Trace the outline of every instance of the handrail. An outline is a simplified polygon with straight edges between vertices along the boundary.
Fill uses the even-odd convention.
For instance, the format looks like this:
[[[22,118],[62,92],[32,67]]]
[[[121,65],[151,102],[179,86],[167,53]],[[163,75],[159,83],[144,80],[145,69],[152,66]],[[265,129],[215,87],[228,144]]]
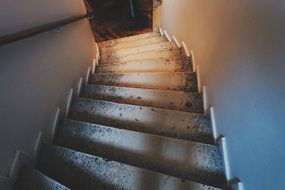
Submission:
[[[89,14],[83,14],[85,15],[76,16],[61,20],[61,21],[52,22],[47,24],[45,24],[27,29],[22,31],[0,37],[0,46],[1,46],[18,41],[24,39],[40,34],[65,25],[69,24],[88,17],[91,15]]]

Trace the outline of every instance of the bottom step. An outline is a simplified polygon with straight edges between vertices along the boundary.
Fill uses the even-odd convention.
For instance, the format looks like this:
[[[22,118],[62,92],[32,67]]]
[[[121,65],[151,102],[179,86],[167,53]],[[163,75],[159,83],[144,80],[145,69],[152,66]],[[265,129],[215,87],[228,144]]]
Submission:
[[[57,180],[73,189],[88,190],[96,189],[97,190],[103,189],[114,190],[124,189],[125,190],[145,190],[149,189],[154,190],[171,190],[175,189],[186,190],[218,190],[218,188],[208,186],[177,178],[151,171],[112,161],[67,149],[55,146],[47,145],[43,145],[40,156],[38,167],[45,173]]]
[[[15,186],[15,190],[69,190],[69,189],[55,181],[46,176],[30,167],[26,166],[22,166],[18,175],[17,180]]]

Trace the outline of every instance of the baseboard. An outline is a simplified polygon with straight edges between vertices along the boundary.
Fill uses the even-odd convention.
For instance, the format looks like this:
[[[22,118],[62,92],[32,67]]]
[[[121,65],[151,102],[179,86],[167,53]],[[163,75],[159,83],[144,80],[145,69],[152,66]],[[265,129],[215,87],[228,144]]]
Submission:
[[[96,42],[96,56],[98,59],[99,61],[100,59],[100,52],[98,44]]]
[[[195,51],[191,50],[191,53],[192,65],[194,73],[196,70],[196,61],[195,57],[194,52]]]
[[[173,40],[179,49],[180,47],[181,49],[181,46],[176,37],[174,35],[172,36]]]
[[[227,141],[226,136],[225,138],[222,134],[218,142],[219,146],[220,144],[222,154],[223,156],[224,162],[224,166],[226,179],[229,183],[231,180],[231,175],[230,166],[228,152]]]
[[[53,122],[52,127],[52,128],[51,132],[50,137],[53,142],[54,139],[57,127],[60,116],[60,108],[57,108]]]
[[[201,82],[200,73],[200,69],[198,65],[196,67],[196,72],[198,87],[198,92],[201,93],[202,93],[203,89]]]
[[[182,42],[182,46],[184,53],[186,56],[186,57],[190,57],[191,55],[185,42],[183,40]]]
[[[171,36],[166,32],[168,31],[164,30],[164,34],[167,40],[171,42],[173,40],[169,37]]]
[[[73,92],[74,92],[73,88],[71,88],[69,93],[67,97],[66,105],[65,112],[65,113],[66,118],[69,114],[70,109],[73,96]]]
[[[40,131],[37,136],[35,144],[33,151],[33,158],[36,158],[38,156],[41,146],[41,145],[43,141],[43,133]]]
[[[204,114],[208,114],[209,109],[208,100],[207,88],[205,85],[202,87],[203,91],[202,89],[203,102],[203,106]]]
[[[79,97],[80,96],[83,84],[83,77],[81,77],[78,82],[77,87],[77,96]]]
[[[96,67],[98,63],[97,58],[97,56],[94,60],[93,58],[92,69],[92,74],[95,74]]]
[[[85,84],[87,85],[89,82],[90,75],[91,71],[90,67],[88,67],[86,75]]]
[[[163,35],[164,37],[163,29],[160,27],[159,26],[159,31],[162,37]]]

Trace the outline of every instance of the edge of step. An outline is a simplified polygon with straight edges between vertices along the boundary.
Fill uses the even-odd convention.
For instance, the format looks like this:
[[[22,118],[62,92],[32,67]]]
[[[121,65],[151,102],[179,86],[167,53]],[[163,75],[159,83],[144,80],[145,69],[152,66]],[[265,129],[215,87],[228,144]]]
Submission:
[[[38,164],[41,170],[65,184],[69,184],[70,188],[88,190],[93,188],[104,189],[125,189],[129,190],[139,188],[150,189],[157,185],[153,184],[158,180],[159,184],[163,185],[163,190],[170,190],[178,186],[183,190],[194,188],[194,189],[205,190],[209,189],[213,190],[217,190],[220,188],[216,188],[181,179],[144,169],[113,161],[99,157],[57,146],[44,144],[42,150],[40,160]],[[140,175],[144,175],[142,184],[141,179]]]

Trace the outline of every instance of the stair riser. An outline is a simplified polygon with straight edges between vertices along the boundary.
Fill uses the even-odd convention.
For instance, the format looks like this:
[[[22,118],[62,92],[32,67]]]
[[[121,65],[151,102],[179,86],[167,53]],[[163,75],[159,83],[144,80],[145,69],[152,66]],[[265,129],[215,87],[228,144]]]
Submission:
[[[165,42],[163,43],[154,44],[150,45],[146,45],[138,47],[133,48],[129,48],[117,50],[114,51],[108,50],[101,51],[101,59],[105,60],[110,59],[117,59],[123,56],[125,56],[133,54],[140,54],[144,52],[157,51],[167,51],[176,50],[178,49],[176,45],[174,43],[170,42]]]
[[[121,49],[130,48],[146,45],[151,44],[159,43],[163,42],[167,42],[168,41],[164,38],[160,36],[156,36],[154,37],[148,38],[145,40],[140,40],[128,42],[122,43],[117,43],[111,46],[109,45],[100,45],[100,51],[101,53],[107,51],[113,51]]]
[[[209,125],[209,120],[207,116],[194,114],[183,112],[153,108],[108,102],[95,100],[81,99],[74,102],[70,114],[70,118],[72,119],[110,126],[120,128],[141,132],[177,138],[181,139],[212,143],[213,141],[212,132]]]
[[[186,91],[197,92],[198,88],[197,87],[197,81],[195,73],[146,73],[142,74],[97,74],[91,77],[90,84],[104,85],[115,86],[128,87],[139,88],[152,89],[169,90]]]
[[[40,163],[41,169],[57,180],[68,185],[71,189],[90,190],[90,189],[103,190],[119,190],[123,189],[127,190],[142,189],[156,189],[160,188],[164,190],[172,190],[178,186],[181,190],[197,189],[202,190],[210,189],[213,190],[218,190],[216,189],[205,186],[165,175],[126,165],[81,153],[60,148],[56,149],[48,148],[44,148],[44,152],[41,156]]]
[[[182,52],[179,50],[173,50],[171,51],[158,51],[144,52],[137,54],[131,54],[123,56],[117,58],[107,59],[100,59],[100,64],[111,64],[115,62],[118,63],[126,63],[134,61],[142,60],[159,59],[176,59],[183,58]]]
[[[174,110],[190,112],[197,113],[203,113],[202,95],[198,93],[189,93],[170,91],[153,90],[133,88],[113,87],[111,86],[89,85],[82,90],[81,97],[92,99],[102,100],[115,102],[120,103],[130,104],[144,106],[160,108]]]
[[[219,150],[217,146],[195,143],[173,139],[164,138],[157,136],[144,134],[116,129],[77,122],[64,122],[61,126],[58,132],[56,143],[59,145],[90,154],[131,165],[163,173],[169,175],[214,186],[220,187],[224,184],[223,167]]]

